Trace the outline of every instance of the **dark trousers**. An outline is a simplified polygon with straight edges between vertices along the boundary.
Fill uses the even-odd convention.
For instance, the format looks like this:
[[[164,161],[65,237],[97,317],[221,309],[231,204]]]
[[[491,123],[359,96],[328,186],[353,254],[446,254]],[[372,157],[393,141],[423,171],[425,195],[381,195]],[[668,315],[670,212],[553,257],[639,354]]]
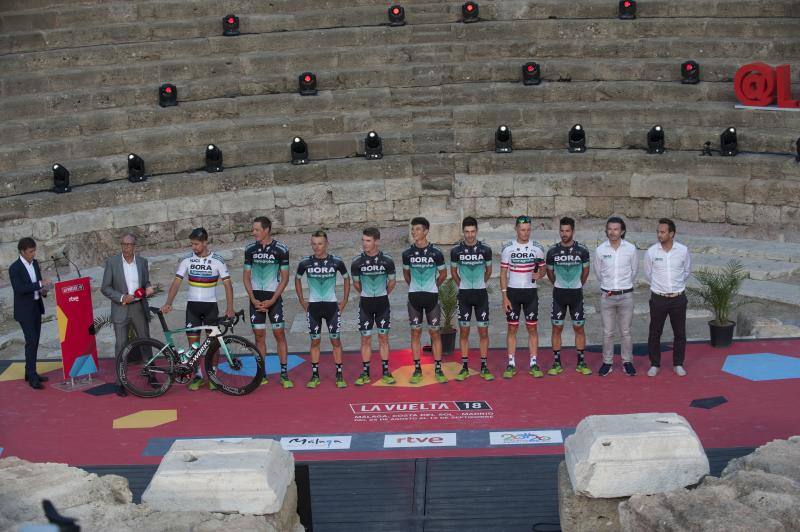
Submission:
[[[17,320],[21,327],[25,338],[25,375],[29,377],[36,373],[36,368],[37,356],[40,339],[42,316],[38,312],[22,319]]]
[[[673,350],[673,366],[682,366],[685,358],[686,334],[685,330],[688,301],[685,294],[670,298],[651,293],[651,298],[649,302],[650,314],[649,336],[648,341],[649,358],[652,366],[660,367],[661,355],[660,344],[665,322],[668,316],[674,335]]]
[[[121,322],[117,322],[113,323],[115,335],[115,363],[118,368],[119,365],[121,352],[129,340],[128,335],[129,327],[132,323],[137,338],[145,338],[149,337],[149,326],[145,312],[145,306],[139,303],[134,303],[128,307],[128,318]],[[131,355],[130,360],[139,360],[143,356],[149,356],[149,354],[141,353]],[[116,385],[122,385],[117,370]]]

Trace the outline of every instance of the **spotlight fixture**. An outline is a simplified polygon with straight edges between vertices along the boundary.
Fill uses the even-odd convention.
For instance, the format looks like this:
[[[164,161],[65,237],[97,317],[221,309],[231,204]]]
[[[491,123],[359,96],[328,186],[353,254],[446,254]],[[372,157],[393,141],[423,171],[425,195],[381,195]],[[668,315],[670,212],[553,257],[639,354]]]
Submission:
[[[210,173],[219,172],[223,171],[223,155],[221,150],[215,144],[209,144],[206,149],[205,158],[206,171]]]
[[[291,146],[291,162],[295,165],[301,165],[309,163],[309,156],[307,144],[305,142],[301,137],[294,137]]]
[[[720,136],[720,154],[723,156],[734,156],[738,153],[736,128],[732,127],[729,127],[722,132]]]
[[[134,153],[130,153],[128,156],[128,179],[132,182],[140,182],[146,180],[145,173],[145,164],[143,159]]]
[[[405,19],[405,13],[404,8],[400,5],[395,5],[389,6],[388,11],[389,26],[402,26],[406,24]]]
[[[500,125],[496,131],[495,136],[495,153],[509,153],[513,151],[512,144],[512,137],[511,132],[506,125]]]
[[[523,85],[539,85],[541,82],[541,77],[540,66],[535,62],[529,62],[524,64],[522,68],[523,80]]]
[[[569,143],[568,151],[572,153],[582,153],[586,151],[586,138],[585,131],[580,124],[576,124],[571,129],[568,136],[568,145]]]
[[[317,82],[315,74],[311,72],[303,72],[299,77],[299,93],[304,96],[313,95],[317,95],[317,90],[316,86]]]
[[[365,141],[365,157],[368,159],[382,159],[382,141],[379,135],[374,131],[370,131],[367,135]]]
[[[469,1],[462,4],[462,23],[473,23],[479,21],[479,5],[475,2]]]
[[[800,162],[800,137],[799,137],[796,142],[796,150],[797,152],[796,157],[796,161],[799,162]]]
[[[631,20],[636,18],[636,0],[619,0],[619,11],[618,18],[622,20]]]
[[[71,191],[70,182],[70,172],[65,167],[57,163],[52,166],[53,174],[53,184],[54,182],[53,192],[58,193],[65,193]]]
[[[236,36],[240,35],[239,24],[239,17],[233,14],[229,14],[224,17],[222,21],[223,25],[223,36]]]
[[[689,60],[681,64],[681,84],[696,84],[700,82],[699,75],[699,64],[693,60]]]
[[[647,154],[663,154],[665,150],[665,137],[663,128],[659,125],[656,125],[651,128],[647,134]]]
[[[177,97],[177,89],[175,85],[170,83],[165,83],[160,86],[159,91],[159,104],[161,107],[178,106]]]

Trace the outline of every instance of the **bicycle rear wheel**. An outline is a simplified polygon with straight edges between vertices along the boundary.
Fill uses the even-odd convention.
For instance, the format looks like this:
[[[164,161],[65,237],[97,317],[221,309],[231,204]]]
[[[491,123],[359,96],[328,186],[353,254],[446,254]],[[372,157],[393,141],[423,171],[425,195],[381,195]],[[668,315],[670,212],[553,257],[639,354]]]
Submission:
[[[254,344],[245,338],[234,335],[228,335],[217,338],[220,342],[224,344],[230,355],[230,361],[222,348],[215,349],[213,353],[207,353],[205,357],[206,371],[210,379],[224,393],[238,396],[248,394],[260,386],[265,371],[263,358]]]
[[[145,398],[156,397],[164,394],[170,387],[172,383],[172,374],[174,366],[174,354],[171,348],[158,340],[150,338],[139,338],[131,341],[123,348],[118,361],[117,370],[120,381],[127,390],[134,395]]]

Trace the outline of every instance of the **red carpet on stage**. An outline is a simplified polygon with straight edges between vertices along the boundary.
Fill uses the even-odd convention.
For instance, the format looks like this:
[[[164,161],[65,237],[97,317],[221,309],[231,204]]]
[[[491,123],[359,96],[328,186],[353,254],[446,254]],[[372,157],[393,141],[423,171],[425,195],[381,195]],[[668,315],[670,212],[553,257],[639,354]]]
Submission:
[[[44,391],[31,390],[21,379],[0,373],[0,456],[14,455],[32,461],[62,462],[74,465],[156,464],[175,438],[231,438],[268,437],[278,439],[301,460],[322,460],[546,454],[563,454],[562,440],[588,415],[645,412],[676,412],[689,420],[706,448],[752,447],[800,433],[800,411],[794,406],[800,402],[800,339],[743,341],[721,350],[702,343],[689,344],[686,361],[688,376],[680,379],[671,372],[671,352],[664,352],[662,372],[657,378],[647,378],[647,357],[634,357],[639,373],[634,379],[622,374],[618,359],[613,373],[604,378],[576,374],[574,349],[561,351],[566,370],[561,376],[535,379],[526,374],[526,355],[516,357],[521,371],[510,381],[500,378],[506,362],[503,350],[492,350],[489,364],[497,379],[487,383],[476,374],[463,382],[433,383],[431,355],[424,356],[426,382],[416,387],[405,385],[412,364],[409,350],[393,351],[390,365],[399,383],[394,386],[377,385],[381,365],[376,355],[372,361],[373,384],[358,388],[352,384],[362,367],[358,353],[345,354],[346,390],[334,387],[332,358],[325,354],[320,365],[322,384],[315,391],[304,388],[311,369],[303,354],[289,373],[296,387],[282,390],[274,373],[267,384],[246,397],[231,397],[204,389],[192,393],[179,384],[157,399],[120,398],[113,394],[94,395],[85,391],[63,392],[50,386],[61,378],[61,371],[51,371],[48,385]],[[447,374],[452,377],[461,365],[457,354],[445,358]],[[587,362],[595,372],[600,362],[600,354],[587,351]],[[549,367],[553,354],[542,349],[539,361],[543,368]],[[103,359],[100,372],[109,372],[111,361]],[[471,368],[478,368],[477,351],[472,351]]]

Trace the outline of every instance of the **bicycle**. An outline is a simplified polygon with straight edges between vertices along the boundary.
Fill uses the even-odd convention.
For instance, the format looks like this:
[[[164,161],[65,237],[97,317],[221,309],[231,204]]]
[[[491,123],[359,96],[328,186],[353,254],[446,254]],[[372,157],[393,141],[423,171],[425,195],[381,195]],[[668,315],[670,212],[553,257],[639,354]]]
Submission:
[[[210,381],[226,394],[237,396],[246,395],[259,387],[265,373],[264,360],[255,344],[240,336],[226,334],[245,316],[242,309],[232,318],[220,318],[213,324],[170,330],[160,309],[148,306],[149,311],[158,317],[167,343],[153,338],[135,338],[125,345],[118,360],[117,371],[121,383],[131,394],[145,398],[157,397],[166,393],[173,383],[186,384],[193,378],[201,356],[205,356],[205,368]],[[207,336],[200,345],[192,344],[186,352],[175,346],[173,335],[180,333],[207,331]],[[218,362],[215,368],[216,357]]]

